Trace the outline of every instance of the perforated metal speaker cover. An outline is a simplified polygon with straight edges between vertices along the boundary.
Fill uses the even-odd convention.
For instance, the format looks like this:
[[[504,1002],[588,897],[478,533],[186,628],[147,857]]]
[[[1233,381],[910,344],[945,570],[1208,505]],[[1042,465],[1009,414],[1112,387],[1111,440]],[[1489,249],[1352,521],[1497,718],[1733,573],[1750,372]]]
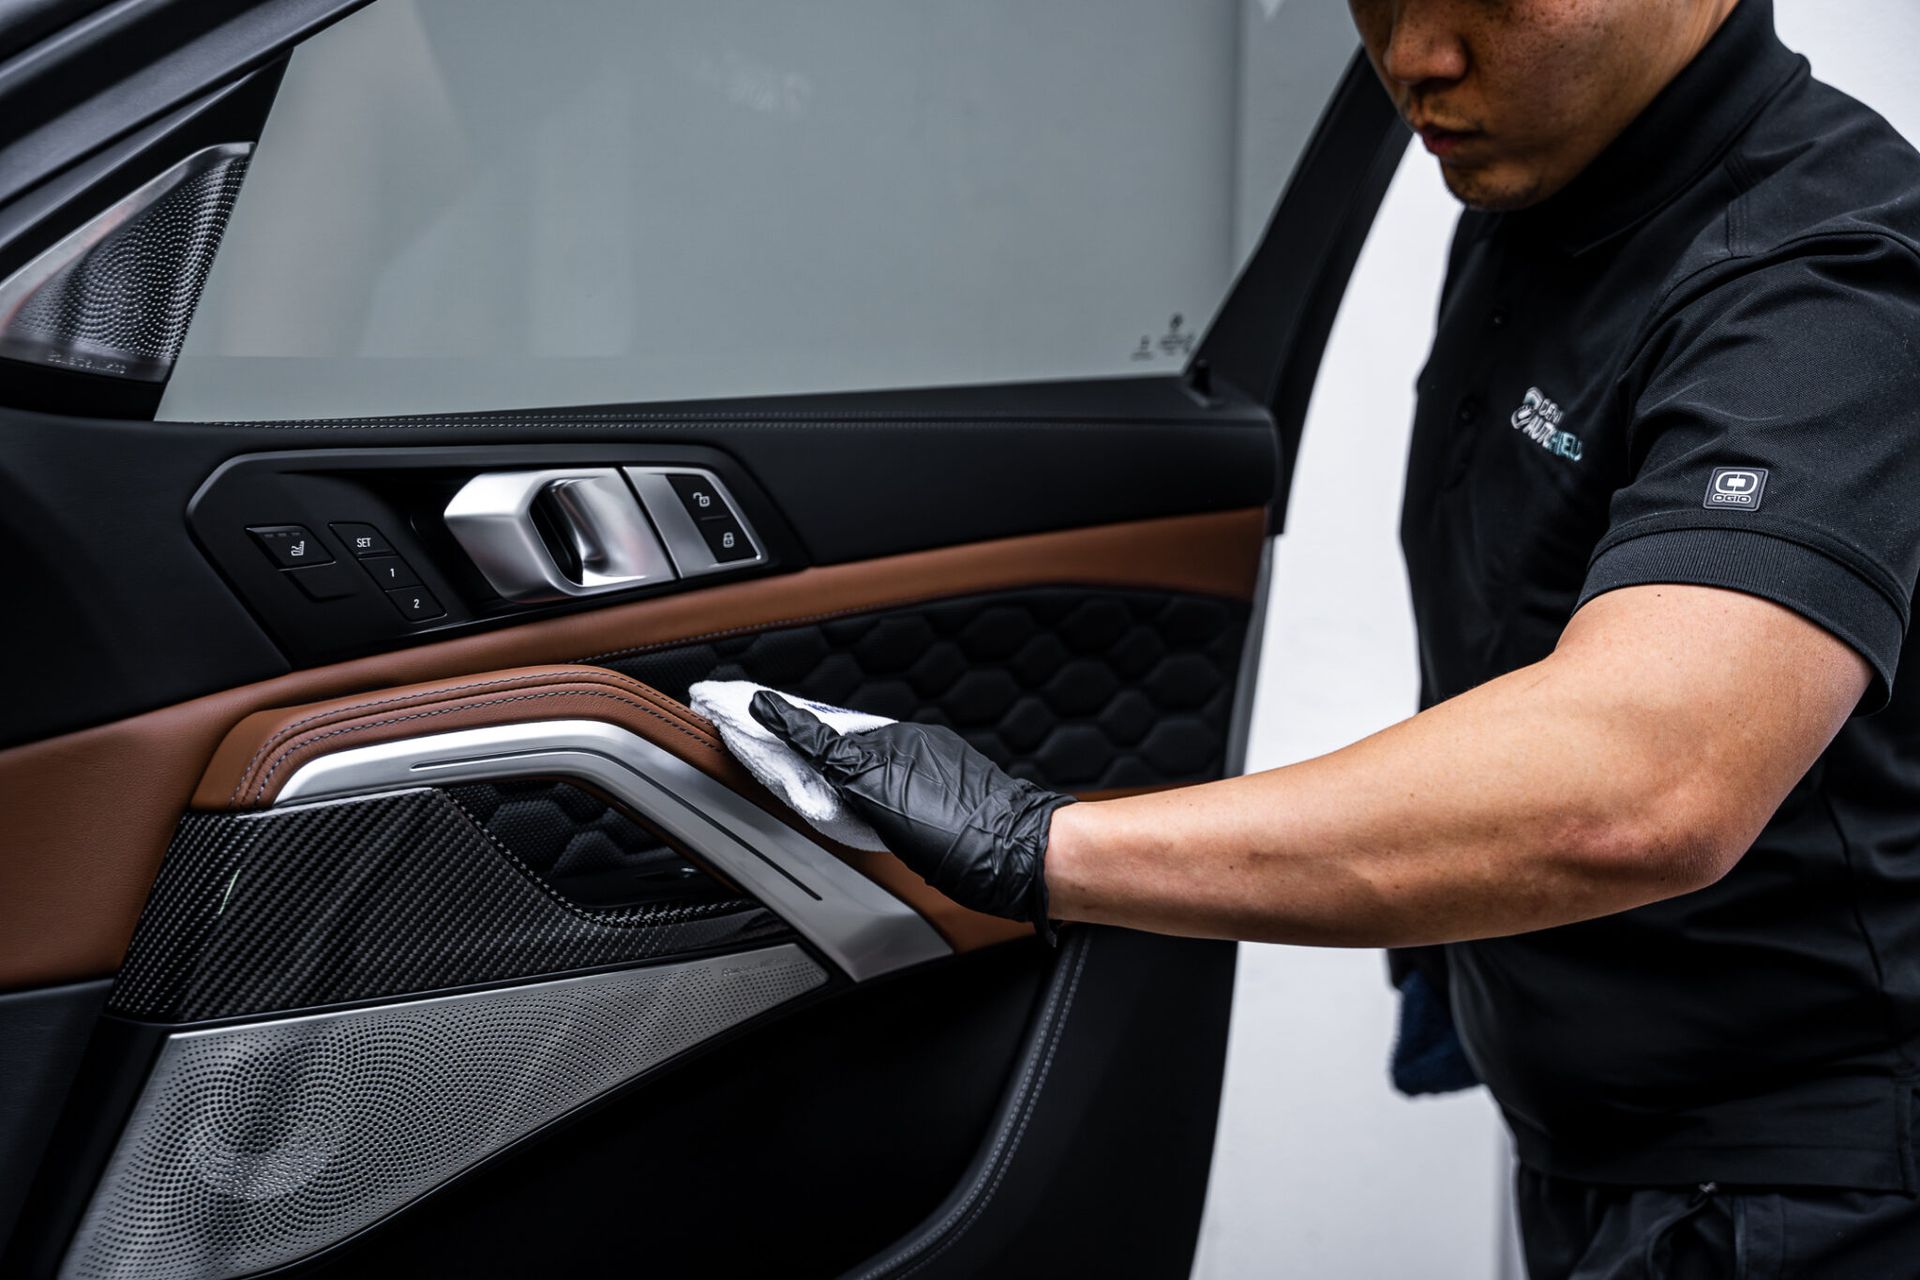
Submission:
[[[167,1041],[62,1266],[61,1277],[139,1277],[151,1280],[236,1277],[289,1263],[367,1227],[506,1145],[708,1037],[819,986],[825,973],[797,947],[784,945],[749,953],[372,1008],[174,1035]]]
[[[150,380],[164,379],[177,357],[245,175],[251,144],[224,144],[195,153],[71,233],[0,285],[0,356],[110,376]]]

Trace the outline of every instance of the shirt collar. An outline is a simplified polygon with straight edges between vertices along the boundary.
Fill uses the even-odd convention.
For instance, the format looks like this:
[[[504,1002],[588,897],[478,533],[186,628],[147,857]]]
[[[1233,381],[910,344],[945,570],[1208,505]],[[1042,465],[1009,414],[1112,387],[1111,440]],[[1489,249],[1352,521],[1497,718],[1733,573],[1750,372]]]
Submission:
[[[1724,153],[1766,102],[1807,63],[1780,42],[1773,26],[1773,0],[1741,0],[1699,54],[1587,168],[1559,192],[1537,206],[1507,216],[1510,225],[1540,231],[1567,253],[1580,254],[1637,224],[1695,183]]]

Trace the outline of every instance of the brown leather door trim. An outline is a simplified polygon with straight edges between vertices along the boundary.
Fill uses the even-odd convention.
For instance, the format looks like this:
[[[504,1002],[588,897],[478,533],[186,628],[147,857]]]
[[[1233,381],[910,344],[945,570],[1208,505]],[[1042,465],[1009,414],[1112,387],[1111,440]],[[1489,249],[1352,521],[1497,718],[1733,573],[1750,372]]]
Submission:
[[[172,831],[224,736],[242,719],[259,711],[498,669],[569,662],[720,634],[957,595],[1041,585],[1106,585],[1208,594],[1244,600],[1252,596],[1265,528],[1264,510],[1244,509],[1010,538],[808,570],[604,608],[301,671],[0,753],[0,990],[101,976],[117,967]]]
[[[573,665],[517,669],[382,691],[376,694],[258,712],[239,722],[221,743],[190,802],[198,810],[261,808],[271,804],[286,781],[305,761],[337,750],[455,730],[536,720],[582,718],[618,724],[744,791],[751,781],[733,765],[709,724],[682,705],[642,683],[603,668]]]

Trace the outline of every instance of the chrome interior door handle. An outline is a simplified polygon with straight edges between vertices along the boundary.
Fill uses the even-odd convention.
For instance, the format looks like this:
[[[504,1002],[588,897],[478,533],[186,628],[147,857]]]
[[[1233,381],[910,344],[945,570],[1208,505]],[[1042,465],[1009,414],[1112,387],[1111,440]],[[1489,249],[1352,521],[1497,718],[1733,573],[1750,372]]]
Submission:
[[[508,600],[535,601],[580,597],[674,578],[673,565],[641,506],[617,468],[587,468],[485,473],[471,479],[453,498],[443,513],[448,528],[493,588]]]

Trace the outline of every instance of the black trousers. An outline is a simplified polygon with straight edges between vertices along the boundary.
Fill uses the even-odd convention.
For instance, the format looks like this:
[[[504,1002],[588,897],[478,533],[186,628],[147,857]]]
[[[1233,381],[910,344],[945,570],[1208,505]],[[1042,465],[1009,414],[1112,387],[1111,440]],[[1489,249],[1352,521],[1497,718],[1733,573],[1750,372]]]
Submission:
[[[1714,1186],[1646,1189],[1602,1186],[1553,1177],[1521,1167],[1516,1175],[1516,1208],[1530,1280],[1920,1280],[1920,1201],[1902,1194],[1803,1188],[1784,1189]]]

